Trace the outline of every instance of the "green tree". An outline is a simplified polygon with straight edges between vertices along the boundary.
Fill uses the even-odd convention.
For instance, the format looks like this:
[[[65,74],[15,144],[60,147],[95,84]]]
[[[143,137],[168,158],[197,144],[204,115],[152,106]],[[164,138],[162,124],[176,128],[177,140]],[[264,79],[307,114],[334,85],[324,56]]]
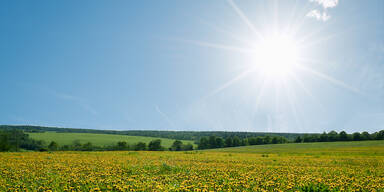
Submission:
[[[89,142],[85,143],[82,147],[82,150],[85,151],[93,151],[94,149],[94,148],[91,142]]]
[[[241,140],[241,146],[245,146],[249,145],[248,138],[245,138]]]
[[[257,143],[256,137],[249,137],[248,140],[249,145],[256,145]]]
[[[270,144],[271,142],[271,137],[270,136],[266,136],[265,138],[264,136],[263,143],[266,144]]]
[[[332,131],[328,133],[328,135],[329,141],[338,141],[339,139],[338,133],[336,131]]]
[[[149,141],[151,142],[148,144],[148,149],[151,151],[161,151],[165,149],[161,146],[161,141],[160,139],[156,139],[156,140]]]
[[[134,145],[134,150],[137,151],[142,151],[147,149],[147,147],[146,143],[142,142],[139,142]]]
[[[241,144],[240,138],[236,136],[234,136],[233,139],[233,146],[240,146]]]
[[[376,136],[376,140],[383,140],[384,138],[384,130],[382,130],[378,132]]]
[[[200,140],[198,144],[198,149],[208,149],[209,147],[209,143],[207,137],[203,137],[201,138],[200,139]]]
[[[189,143],[187,144],[186,144],[182,146],[182,150],[187,151],[193,150],[193,145]]]
[[[341,131],[339,134],[339,140],[342,141],[346,141],[350,139],[348,139],[348,135],[345,131]]]
[[[327,142],[328,140],[328,134],[325,132],[324,132],[320,135],[319,140],[321,142]]]
[[[58,145],[55,141],[51,141],[51,142],[48,146],[49,151],[57,151],[58,149]]]
[[[78,140],[74,140],[72,144],[74,150],[81,150],[82,146],[81,142]]]
[[[303,139],[303,142],[317,142],[318,141],[318,137],[315,135],[305,135]]]
[[[278,138],[278,142],[279,144],[286,143],[289,141],[284,137],[279,136]]]
[[[354,141],[358,141],[362,140],[361,134],[359,132],[355,132],[355,134],[354,132],[352,136]]]
[[[120,150],[127,150],[129,147],[127,143],[128,142],[123,141],[119,141],[117,144],[117,149]]]
[[[297,143],[302,143],[303,140],[299,135],[295,140],[294,142]]]
[[[43,143],[44,142],[31,139],[27,134],[20,130],[10,129],[12,130],[6,130],[0,131],[0,151],[19,151],[20,149],[31,150],[35,150],[37,151],[43,148]]]
[[[362,140],[371,140],[372,139],[370,134],[366,131],[365,131],[361,133]]]
[[[217,137],[216,140],[216,146],[217,148],[221,148],[224,147],[225,143],[224,145],[224,141],[223,138],[219,137]]]
[[[8,134],[5,132],[0,132],[0,151],[9,151],[11,147],[8,140]]]
[[[256,145],[260,145],[264,144],[264,138],[259,136],[257,137],[256,138]]]
[[[209,148],[217,148],[216,141],[216,136],[209,136],[208,142],[209,144]]]
[[[233,145],[233,139],[231,137],[227,137],[225,140],[225,147],[232,147]]]
[[[170,149],[172,151],[179,151],[183,150],[183,145],[182,141],[178,140],[175,140],[172,145]]]
[[[273,144],[277,144],[279,142],[279,138],[277,137],[273,137],[271,143]]]

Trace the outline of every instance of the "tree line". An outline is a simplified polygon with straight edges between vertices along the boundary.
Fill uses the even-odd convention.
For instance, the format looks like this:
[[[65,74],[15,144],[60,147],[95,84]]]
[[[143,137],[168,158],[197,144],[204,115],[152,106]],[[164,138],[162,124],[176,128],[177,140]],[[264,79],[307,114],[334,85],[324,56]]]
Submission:
[[[44,149],[44,142],[42,141],[32,140],[34,139],[29,138],[29,135],[20,130],[6,130],[4,131],[0,131],[0,151],[20,151],[21,149],[28,150],[39,151]]]
[[[98,146],[94,145],[90,142],[82,143],[75,141],[70,145],[64,145],[60,146],[54,140],[47,145],[42,141],[31,139],[28,134],[18,129],[4,129],[0,131],[0,151],[19,151],[23,150],[36,151],[115,151],[120,150],[143,151],[162,151],[166,150],[175,151],[182,151],[193,150],[193,145],[189,143],[184,145],[180,140],[175,140],[171,147],[167,148],[161,145],[161,139],[155,139],[148,143],[140,142],[133,144],[129,144],[125,141],[118,141],[115,145],[107,146]],[[265,136],[249,137],[241,138],[236,135],[232,135],[225,137],[211,135],[211,136],[202,137],[196,142],[198,145],[198,149],[207,149],[253,145],[274,144],[288,143],[317,142],[351,141],[378,140],[384,140],[384,130],[372,133],[364,132],[356,132],[348,135],[344,130],[339,133],[335,131],[325,132],[321,134],[302,134],[291,140],[288,139],[282,136],[275,136],[269,135]]]
[[[125,141],[120,141],[115,144],[117,145],[105,146],[100,146],[94,145],[90,142],[82,143],[76,139],[73,143],[69,145],[64,145],[60,146],[57,142],[51,141],[47,146],[44,141],[31,139],[29,135],[20,130],[0,130],[0,151],[163,151],[167,150],[174,151],[184,151],[193,150],[193,145],[189,143],[185,144],[179,140],[174,141],[171,147],[167,148],[161,145],[161,139],[156,139],[149,142],[148,144],[144,142],[140,142],[133,144],[129,144]]]
[[[160,139],[156,139],[149,142],[148,144],[144,142],[138,142],[134,144],[129,144],[125,141],[120,141],[115,144],[117,145],[105,146],[96,146],[89,142],[82,144],[78,141],[74,141],[72,145],[64,145],[60,147],[56,142],[52,141],[48,146],[48,151],[82,151],[167,151],[165,150],[174,151],[184,151],[193,150],[193,145],[189,143],[184,145],[183,142],[179,140],[174,141],[171,147],[167,148],[162,145]]]
[[[321,134],[305,134],[297,136],[294,140],[288,140],[287,138],[280,136],[261,136],[253,137],[241,138],[237,136],[232,136],[224,138],[216,136],[203,137],[199,140],[198,145],[198,149],[208,149],[228,147],[232,147],[252,145],[277,144],[287,143],[318,142],[324,142],[347,141],[353,141],[376,140],[384,140],[384,130],[380,130],[382,131],[375,132],[371,134],[365,131],[360,133],[361,132],[356,132],[351,134],[347,134],[344,130],[339,133],[335,131],[331,131],[328,133],[324,132]]]
[[[274,144],[280,144],[289,142],[285,137],[279,136],[264,136],[241,138],[237,136],[235,136],[224,138],[216,136],[211,136],[207,137],[202,137],[198,143],[198,149],[211,149],[216,148],[233,147],[242,146],[253,145]]]
[[[312,134],[295,137],[297,138],[293,141],[296,143],[309,142],[325,142],[346,141],[354,141],[375,140],[384,140],[384,130],[382,130],[378,132],[375,132],[371,134],[365,131],[360,133],[361,132],[355,132],[351,134],[347,134],[344,130],[339,133],[335,131],[331,131],[328,133],[324,132],[321,134]]]
[[[298,136],[303,134],[297,133],[277,133],[255,132],[238,132],[216,131],[171,131],[149,130],[128,130],[124,131],[108,130],[85,129],[69,128],[47,127],[40,126],[18,125],[0,125],[0,130],[11,129],[15,129],[22,130],[26,132],[44,132],[48,131],[68,133],[87,133],[110,134],[126,135],[135,136],[141,136],[152,137],[165,138],[179,140],[188,140],[199,141],[203,137],[215,136],[224,138],[237,136],[242,139],[244,138],[262,136],[282,136],[290,140],[294,140]]]

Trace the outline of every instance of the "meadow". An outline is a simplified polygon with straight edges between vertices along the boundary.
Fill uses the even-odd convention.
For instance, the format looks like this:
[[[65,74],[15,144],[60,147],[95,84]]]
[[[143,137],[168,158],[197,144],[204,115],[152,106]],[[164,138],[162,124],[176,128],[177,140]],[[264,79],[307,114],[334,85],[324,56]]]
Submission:
[[[375,141],[337,142],[325,142],[303,143],[294,143],[296,144],[288,143],[284,144],[264,145],[257,145],[240,147],[236,147],[215,149],[213,151],[227,152],[246,153],[263,153],[268,154],[289,155],[334,155],[339,156],[360,155],[364,156],[365,155],[371,156],[372,155],[379,155],[384,157],[384,140],[379,140]]]
[[[0,153],[0,191],[384,191],[384,141],[363,141],[359,142],[314,143],[270,145],[184,152],[150,152],[146,151],[134,152],[127,151],[121,152],[38,152]]]
[[[43,132],[41,133],[27,133],[32,139],[45,141],[48,145],[52,141],[57,142],[60,146],[65,145],[71,145],[74,141],[78,141],[81,143],[91,142],[94,146],[109,146],[116,145],[120,141],[124,141],[131,145],[139,142],[143,142],[148,144],[151,140],[159,139],[163,142],[161,144],[165,147],[170,147],[175,140],[171,139],[151,137],[137,136],[120,135],[114,134],[107,134],[85,133],[71,133],[49,132]],[[187,140],[180,140],[185,144],[189,143],[195,145],[193,141]]]

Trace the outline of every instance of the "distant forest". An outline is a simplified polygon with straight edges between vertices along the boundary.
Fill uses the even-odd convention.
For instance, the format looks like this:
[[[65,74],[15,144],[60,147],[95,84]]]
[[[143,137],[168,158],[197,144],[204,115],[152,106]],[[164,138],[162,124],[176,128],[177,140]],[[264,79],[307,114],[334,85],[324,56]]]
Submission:
[[[364,132],[357,132],[349,134],[344,131],[339,132],[333,131],[328,133],[316,134],[286,133],[264,133],[242,132],[202,132],[180,131],[116,131],[104,130],[82,129],[61,128],[33,126],[18,126],[0,125],[0,151],[18,151],[22,150],[37,151],[55,151],[59,150],[66,151],[94,151],[117,150],[133,150],[137,151],[141,150],[158,151],[168,150],[173,151],[184,151],[193,150],[192,144],[184,144],[179,140],[194,140],[199,149],[207,149],[253,145],[292,143],[321,142],[352,141],[375,140],[384,140],[384,130],[372,133]],[[141,136],[176,139],[171,147],[167,149],[162,146],[160,139],[154,139],[148,145],[144,142],[140,142],[130,145],[123,141],[117,142],[116,145],[102,147],[93,145],[89,142],[84,144],[74,141],[73,145],[66,145],[60,146],[54,141],[48,144],[29,138],[28,132],[44,132],[51,131],[67,133],[86,133],[109,134],[114,134],[136,136]]]
[[[384,130],[379,131],[371,134],[367,132],[356,132],[352,134],[348,134],[344,131],[337,133],[336,131],[332,131],[328,133],[325,132],[321,134],[303,134],[298,136],[293,140],[289,140],[284,137],[280,136],[262,136],[242,138],[236,137],[238,136],[224,138],[215,136],[202,137],[198,143],[198,149],[208,149],[228,147],[232,147],[252,145],[276,144],[289,143],[297,143],[320,142],[325,142],[348,141],[354,141],[377,140],[384,140]]]
[[[189,143],[184,144],[179,140],[174,141],[171,147],[167,148],[163,147],[160,139],[154,139],[148,143],[140,142],[133,144],[129,145],[126,141],[118,141],[115,145],[107,146],[94,146],[91,142],[81,143],[76,140],[70,145],[65,145],[59,146],[57,142],[52,141],[48,144],[43,141],[31,139],[23,130],[13,129],[0,129],[0,151],[163,151],[167,150],[172,151],[188,151],[193,150],[193,145]]]
[[[46,127],[42,126],[36,126],[22,125],[18,126],[8,125],[0,125],[0,130],[6,130],[15,129],[22,130],[26,132],[43,132],[50,131],[68,133],[86,133],[109,134],[113,134],[135,136],[141,136],[152,137],[165,138],[179,140],[190,140],[199,141],[203,137],[215,136],[224,138],[231,137],[235,137],[244,138],[262,136],[280,136],[285,138],[288,140],[293,140],[299,136],[305,135],[300,133],[277,133],[255,132],[236,132],[214,131],[169,131],[147,130],[128,130],[124,131],[108,130],[84,129],[70,128]]]

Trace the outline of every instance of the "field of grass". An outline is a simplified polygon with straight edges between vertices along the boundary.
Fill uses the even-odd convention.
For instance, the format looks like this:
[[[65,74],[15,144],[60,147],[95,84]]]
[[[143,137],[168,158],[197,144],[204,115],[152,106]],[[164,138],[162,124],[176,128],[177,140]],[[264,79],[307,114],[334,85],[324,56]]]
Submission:
[[[46,132],[41,133],[28,133],[31,138],[38,140],[42,140],[49,144],[51,141],[55,141],[60,145],[69,145],[73,143],[76,139],[82,143],[90,142],[96,146],[105,146],[116,145],[120,141],[125,141],[129,144],[134,144],[138,142],[144,142],[148,144],[151,141],[155,139],[162,139],[162,146],[166,147],[170,147],[175,140],[162,138],[147,137],[137,136],[117,135],[113,134],[105,134],[83,133],[66,133]],[[185,144],[189,143],[194,144],[194,141],[181,140]]]
[[[145,151],[135,152],[42,152],[0,153],[0,191],[143,191],[384,191],[384,141],[375,141],[373,142],[352,142],[272,145],[245,147],[202,151],[180,152],[149,152]]]
[[[224,148],[216,149],[211,149],[211,151],[229,152],[240,153],[263,153],[267,154],[290,155],[341,155],[345,156],[358,154],[361,155],[384,155],[384,141],[380,140],[376,141],[361,141],[333,142],[326,142],[304,143],[285,144],[263,145],[257,145],[241,147]]]

